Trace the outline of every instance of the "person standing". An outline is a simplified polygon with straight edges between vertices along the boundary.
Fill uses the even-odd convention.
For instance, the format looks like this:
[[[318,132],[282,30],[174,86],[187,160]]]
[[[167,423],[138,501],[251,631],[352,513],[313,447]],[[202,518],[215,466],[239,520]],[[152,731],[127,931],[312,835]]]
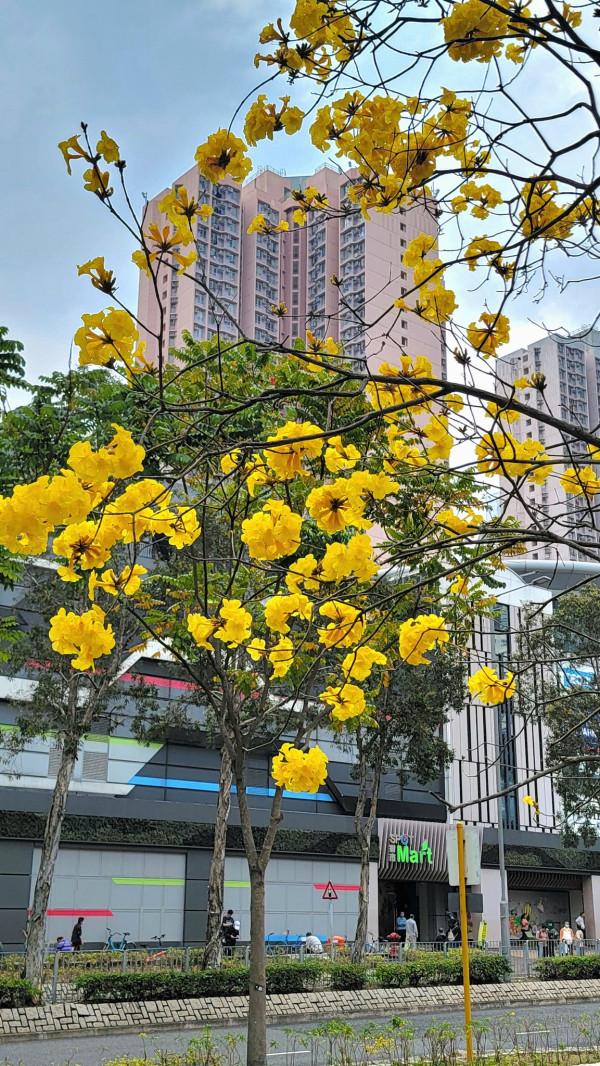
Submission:
[[[539,958],[547,957],[548,953],[548,933],[546,925],[544,924],[536,930],[536,938],[538,945],[538,952]]]
[[[586,929],[585,922],[585,913],[582,911],[576,919],[576,929],[581,931],[583,935],[582,939],[585,939],[585,933]]]
[[[574,935],[573,930],[570,926],[569,922],[565,922],[560,931],[560,951],[562,955],[567,955],[571,954],[572,947],[574,939]]]
[[[554,957],[556,949],[556,943],[558,939],[558,932],[553,922],[550,920],[547,924],[548,938],[548,945],[547,952],[549,957]]]
[[[450,914],[449,919],[449,926],[447,940],[455,946],[459,946],[462,940],[461,927],[458,919],[455,914]]]
[[[405,943],[406,939],[406,932],[407,920],[404,911],[401,911],[396,921],[397,931],[399,935],[400,939],[400,943]]]
[[[84,917],[78,917],[77,922],[73,928],[71,936],[71,943],[74,951],[77,952],[81,951],[83,941],[82,940],[82,925],[84,921]]]
[[[406,941],[409,947],[416,948],[418,936],[418,928],[414,914],[410,914],[410,915],[406,922]]]
[[[233,916],[233,910],[229,909],[224,916],[221,924],[222,942],[225,947],[225,954],[230,958],[233,954],[233,950],[239,936],[239,930]]]
[[[520,929],[520,940],[524,941],[532,938],[532,934],[530,921],[527,915],[524,912],[521,916]]]

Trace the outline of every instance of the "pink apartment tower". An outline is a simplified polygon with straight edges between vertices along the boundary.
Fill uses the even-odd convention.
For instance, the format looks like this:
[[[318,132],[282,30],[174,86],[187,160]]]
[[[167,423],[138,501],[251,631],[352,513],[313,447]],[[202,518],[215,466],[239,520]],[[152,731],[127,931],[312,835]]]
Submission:
[[[304,228],[293,223],[292,216],[297,204],[290,191],[313,186],[326,195],[333,212],[343,211],[355,172],[341,173],[325,165],[310,176],[289,176],[266,167],[240,187],[228,179],[211,186],[194,167],[174,182],[213,207],[213,213],[204,224],[200,218],[195,224],[198,255],[196,278],[205,282],[209,292],[165,266],[158,277],[158,296],[166,324],[163,356],[181,344],[184,329],[200,341],[219,333],[225,344],[237,340],[239,326],[245,336],[262,343],[291,343],[309,329],[318,337],[330,336],[343,344],[345,354],[365,361],[373,371],[385,360],[396,364],[402,354],[427,356],[436,375],[446,377],[446,358],[443,330],[411,314],[393,309],[393,301],[412,287],[412,272],[401,263],[406,245],[421,233],[438,234],[434,215],[421,206],[391,213],[375,213],[366,221],[356,209],[332,218],[319,211],[312,211]],[[141,273],[138,306],[139,321],[157,334],[160,314],[153,280]],[[274,234],[246,233],[253,218],[261,212],[273,224],[286,220],[290,231]],[[146,222],[161,221],[158,205],[168,189],[149,200]],[[144,330],[149,359],[158,357],[157,340]],[[270,308],[283,302],[288,314],[280,319]],[[331,284],[334,274],[340,285]]]

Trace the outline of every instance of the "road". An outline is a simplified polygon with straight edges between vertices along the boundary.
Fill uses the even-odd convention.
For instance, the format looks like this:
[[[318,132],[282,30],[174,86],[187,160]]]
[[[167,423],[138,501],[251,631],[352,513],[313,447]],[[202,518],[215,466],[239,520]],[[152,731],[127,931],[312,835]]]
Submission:
[[[126,1034],[83,1036],[79,1035],[0,1044],[0,1066],[101,1066],[114,1061],[121,1062],[124,1055],[144,1057],[144,1045],[146,1055],[150,1058],[156,1049],[183,1050],[191,1038],[201,1036],[201,1030],[169,1031],[156,1032],[143,1041],[137,1034]],[[550,1006],[523,1005],[516,1009],[514,1020],[523,1035],[528,1027],[540,1023],[548,1034],[539,1041],[546,1039],[550,1045],[576,1043],[578,1021],[585,1015],[593,1015],[600,1010],[600,1002],[571,1003],[558,1012]],[[309,1054],[289,1056],[275,1054],[290,1046],[290,1030],[300,1034],[311,1028],[310,1023],[283,1028],[269,1026],[270,1066],[316,1066],[325,1060],[325,1046],[318,1055]],[[406,1018],[419,1035],[431,1024],[432,1016],[428,1013],[422,1016],[410,1015]],[[496,1022],[507,1015],[506,1010],[474,1011],[474,1020]],[[436,1020],[446,1022],[460,1030],[463,1020],[462,1013],[453,1011],[439,1013]],[[242,1035],[243,1029],[214,1028],[215,1037]],[[381,1023],[387,1019],[366,1017],[351,1021],[356,1029],[372,1021]],[[414,1050],[417,1054],[426,1049],[418,1035]],[[524,1034],[520,1040],[520,1047],[526,1047],[526,1038]],[[600,1035],[600,1015],[596,1026]],[[505,1046],[510,1046],[510,1038]]]

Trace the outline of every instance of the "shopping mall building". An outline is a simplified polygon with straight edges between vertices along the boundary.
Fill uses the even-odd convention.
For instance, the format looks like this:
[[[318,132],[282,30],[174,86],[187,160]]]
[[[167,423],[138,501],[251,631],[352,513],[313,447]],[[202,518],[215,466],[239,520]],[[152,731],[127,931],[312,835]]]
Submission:
[[[199,737],[173,732],[163,742],[142,746],[123,725],[110,735],[98,722],[96,732],[85,739],[75,770],[49,907],[48,940],[68,935],[78,915],[84,915],[87,946],[104,942],[107,926],[143,942],[162,932],[170,943],[200,944],[205,936],[207,886],[218,785],[219,753]],[[445,852],[447,804],[463,803],[466,822],[481,827],[482,851],[481,893],[489,940],[499,940],[498,806],[485,797],[496,792],[496,756],[500,742],[502,788],[544,767],[544,736],[541,726],[521,721],[508,704],[497,709],[468,704],[445,728],[456,757],[446,777],[423,786],[413,782],[403,787],[393,773],[382,780],[372,852],[369,930],[372,939],[389,934],[401,909],[416,914],[422,940],[434,939],[438,927],[446,925],[449,890]],[[267,933],[328,933],[328,905],[322,895],[329,880],[335,885],[334,933],[353,938],[360,871],[353,819],[357,787],[352,775],[353,757],[324,734],[317,739],[330,757],[328,783],[315,795],[284,794],[283,815],[267,877]],[[531,912],[535,920],[571,921],[585,908],[588,937],[600,936],[600,849],[565,851],[556,829],[557,807],[550,780],[542,778],[532,787],[514,789],[504,804],[505,850],[511,915]],[[58,765],[58,752],[51,737],[34,741],[17,757],[0,751],[0,937],[6,949],[22,945],[47,808]],[[499,616],[476,635],[476,650],[491,663],[511,657],[510,636],[521,603],[548,599],[543,563],[534,571],[509,572]],[[240,918],[242,941],[249,933],[249,882],[234,795],[228,837],[224,903]],[[256,826],[266,825],[274,785],[269,775],[269,754],[250,760],[247,789]],[[155,684],[162,701],[179,699],[186,684],[171,663],[142,659],[136,668]],[[7,736],[17,714],[10,700],[27,694],[21,681],[0,676],[0,730]],[[23,611],[23,590],[4,593],[4,611]],[[574,583],[579,563],[566,564],[552,582]],[[522,797],[533,792],[541,810],[539,824]],[[470,916],[476,929],[480,915]]]

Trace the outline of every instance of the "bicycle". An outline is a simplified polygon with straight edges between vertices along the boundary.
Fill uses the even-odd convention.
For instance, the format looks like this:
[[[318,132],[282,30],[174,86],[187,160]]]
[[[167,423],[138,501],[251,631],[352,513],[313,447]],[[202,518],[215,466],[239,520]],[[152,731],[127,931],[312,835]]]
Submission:
[[[125,934],[113,933],[111,929],[107,927],[107,940],[102,949],[104,952],[115,951],[137,950],[137,945],[135,942],[128,940],[129,932],[123,933]],[[119,943],[115,942],[118,937],[122,937]]]
[[[162,941],[166,934],[161,934],[151,937],[151,940],[156,941],[158,950],[153,954],[151,950],[145,949],[148,951],[145,962],[152,962],[161,957],[166,956],[166,951],[162,945]]]

